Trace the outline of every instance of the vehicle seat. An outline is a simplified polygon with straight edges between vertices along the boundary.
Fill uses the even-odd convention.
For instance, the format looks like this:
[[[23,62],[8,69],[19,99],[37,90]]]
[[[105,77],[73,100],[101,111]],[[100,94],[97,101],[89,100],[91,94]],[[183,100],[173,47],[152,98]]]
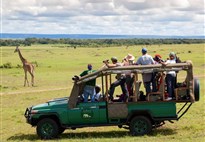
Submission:
[[[133,95],[134,96],[129,96],[129,98],[131,98],[133,102],[137,102],[138,98],[139,100],[140,92],[140,87],[142,83],[143,82],[139,80],[137,81],[136,81],[134,85],[135,85],[135,89]]]
[[[152,92],[148,93],[147,97],[147,101],[151,101],[150,96],[155,95],[159,96],[159,99],[163,101],[164,101],[165,95],[164,96],[165,92],[165,74],[163,73],[162,72],[161,79],[159,87],[159,90],[156,92]]]

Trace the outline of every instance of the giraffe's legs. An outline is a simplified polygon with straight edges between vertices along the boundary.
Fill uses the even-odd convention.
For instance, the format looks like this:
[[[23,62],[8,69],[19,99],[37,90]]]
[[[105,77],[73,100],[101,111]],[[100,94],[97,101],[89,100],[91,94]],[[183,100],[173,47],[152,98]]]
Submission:
[[[32,73],[31,77],[32,75],[32,86],[34,86],[34,75]]]
[[[29,82],[27,78],[27,71],[25,71],[25,77],[24,84],[24,88],[26,86],[26,82],[29,87]]]
[[[34,86],[34,72],[32,71],[31,73],[29,70],[29,72],[31,76],[31,85]]]

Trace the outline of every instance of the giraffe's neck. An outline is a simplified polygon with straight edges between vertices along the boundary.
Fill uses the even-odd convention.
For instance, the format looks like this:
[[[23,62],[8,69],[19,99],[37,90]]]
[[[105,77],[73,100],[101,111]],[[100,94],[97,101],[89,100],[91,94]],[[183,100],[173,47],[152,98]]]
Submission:
[[[18,52],[18,53],[21,60],[23,64],[27,62],[26,60],[22,55],[19,49]]]

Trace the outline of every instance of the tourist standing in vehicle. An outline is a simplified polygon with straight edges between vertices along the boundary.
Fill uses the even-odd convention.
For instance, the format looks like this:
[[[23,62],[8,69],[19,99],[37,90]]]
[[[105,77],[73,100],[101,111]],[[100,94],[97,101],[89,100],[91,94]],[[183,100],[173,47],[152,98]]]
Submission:
[[[92,102],[93,101],[92,99],[94,94],[95,94],[96,79],[92,79],[94,80],[87,81],[85,84],[85,86],[83,92],[84,98],[84,102],[88,102],[88,101],[89,95]],[[92,70],[92,65],[90,64],[87,65],[88,70],[83,71],[80,75],[82,77],[91,73],[95,72],[95,70]]]
[[[155,64],[154,60],[153,60],[152,56],[151,56],[147,54],[147,50],[146,48],[142,48],[141,53],[142,51],[142,56],[138,58],[137,63],[136,61],[136,65],[148,65]],[[142,76],[143,81],[145,89],[146,89],[146,95],[151,92],[151,87],[152,77],[152,73],[143,73]]]
[[[168,101],[173,99],[174,95],[174,91],[176,76],[176,72],[174,71],[167,71],[166,74],[166,80],[167,88],[168,98],[166,100]],[[170,64],[175,64],[176,62],[175,56],[176,57],[174,52],[171,52],[169,55],[169,60],[168,60],[164,63],[162,62],[161,64],[165,65]]]
[[[125,94],[124,101],[127,101],[129,95],[126,84],[126,78],[125,74],[117,74],[116,78],[117,80],[111,84],[109,91],[110,99],[112,102],[113,100],[113,95],[115,90],[115,86],[116,87],[120,85],[121,87],[121,91],[122,89],[123,94]],[[124,65],[123,64],[118,62],[117,58],[116,57],[112,57],[111,59],[112,63],[110,65],[108,62],[104,62],[107,67],[110,68],[120,66]]]
[[[163,60],[161,55],[160,54],[156,54],[154,58],[153,58],[155,62],[155,64],[161,64],[159,63],[164,62],[164,60]]]
[[[159,88],[160,82],[161,82],[160,79],[162,74],[158,72],[153,72],[152,79],[152,85],[153,89],[152,87],[152,92],[157,92]],[[164,62],[164,60],[163,60],[161,55],[160,54],[156,54],[154,58],[153,58],[155,62],[155,64],[161,64],[159,63]]]
[[[122,62],[124,66],[127,66],[135,64],[134,63],[135,57],[131,54],[128,53],[127,56],[125,56]]]
[[[132,71],[127,71],[125,72],[126,78],[126,83],[129,94],[131,97],[133,94],[133,87],[134,77],[132,73],[130,72]],[[123,64],[123,66],[129,66],[134,64],[135,57],[131,54],[127,54],[129,55],[125,56],[122,62]]]

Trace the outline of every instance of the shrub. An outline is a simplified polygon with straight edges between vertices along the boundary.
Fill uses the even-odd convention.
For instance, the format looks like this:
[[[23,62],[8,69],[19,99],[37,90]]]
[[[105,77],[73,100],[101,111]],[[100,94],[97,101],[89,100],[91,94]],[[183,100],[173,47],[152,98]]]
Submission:
[[[17,64],[16,68],[22,68],[24,66]]]
[[[1,68],[9,69],[12,68],[12,64],[10,62],[6,62],[8,63],[5,63],[2,65],[0,67]]]

